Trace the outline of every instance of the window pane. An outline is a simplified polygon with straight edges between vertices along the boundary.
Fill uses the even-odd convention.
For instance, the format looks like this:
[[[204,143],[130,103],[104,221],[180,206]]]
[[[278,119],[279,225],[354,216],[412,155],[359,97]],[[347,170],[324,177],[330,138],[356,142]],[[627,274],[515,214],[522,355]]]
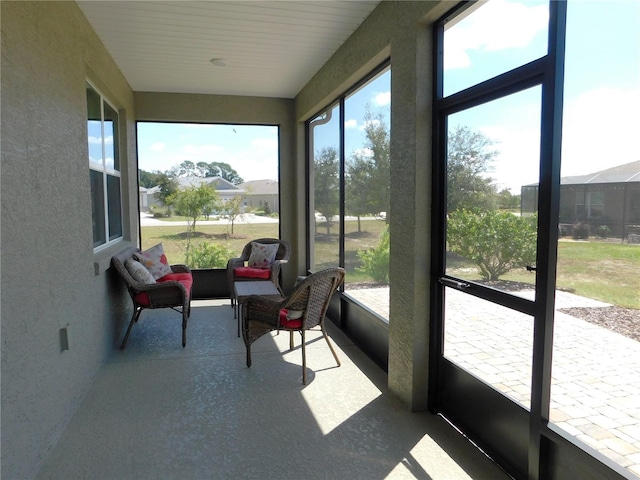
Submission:
[[[340,143],[339,106],[335,106],[310,122],[310,151],[312,166],[312,182],[313,194],[310,207],[315,216],[315,230],[313,237],[311,269],[315,271],[331,267],[339,266],[340,230],[339,216],[340,212]]]
[[[122,225],[121,202],[121,197],[120,178],[115,176],[107,175],[108,208],[109,228],[109,239],[112,240],[122,236]]]
[[[345,99],[345,224],[344,241],[346,277],[344,291],[388,320],[389,288],[389,248],[390,242],[388,229],[390,152],[389,135],[391,70],[386,70],[360,88]]]
[[[529,316],[496,304],[447,287],[445,291],[445,337],[444,356],[526,407],[530,408],[533,332],[533,318]]]
[[[560,197],[560,218],[550,418],[552,422],[624,467],[638,464],[640,456],[640,263],[640,149],[637,138],[640,127],[640,3],[636,1],[570,1],[568,5],[565,71],[563,133]]]
[[[459,278],[481,282],[533,300],[536,275],[525,268],[536,264],[537,223],[537,194],[539,171],[541,88],[536,87],[451,115],[448,119],[447,191],[447,244],[446,273]]]
[[[244,246],[252,240],[260,238],[280,238],[279,221],[280,203],[278,175],[279,130],[277,126],[255,125],[137,122],[141,214],[140,215],[142,248],[148,248],[162,241],[168,260],[174,264],[186,264],[195,269],[225,268],[229,259],[240,257]],[[167,201],[172,193],[176,202],[170,205]]]
[[[102,167],[103,163],[103,148],[101,105],[101,99],[98,93],[89,85],[87,85],[87,107],[88,121],[87,125],[88,129],[88,151],[90,163],[96,166]]]
[[[487,2],[479,2],[445,26],[444,49],[444,97],[528,63],[547,54],[548,10],[548,0],[491,0]]]
[[[117,144],[118,146],[118,114],[110,105],[105,102],[104,105],[104,132],[105,154],[105,164],[107,169],[114,169],[118,171],[120,170],[120,161],[119,163]]]
[[[104,196],[103,173],[94,170],[90,170],[91,194],[92,212],[93,234],[94,247],[101,245],[106,243],[105,222]]]

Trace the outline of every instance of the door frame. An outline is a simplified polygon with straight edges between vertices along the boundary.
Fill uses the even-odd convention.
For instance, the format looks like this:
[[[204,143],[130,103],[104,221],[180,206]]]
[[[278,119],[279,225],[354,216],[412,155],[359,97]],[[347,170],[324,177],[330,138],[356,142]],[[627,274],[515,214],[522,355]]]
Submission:
[[[431,411],[443,414],[516,478],[540,479],[559,478],[628,478],[619,466],[553,425],[549,421],[559,213],[565,44],[567,1],[549,1],[548,52],[544,57],[451,95],[443,97],[443,48],[445,24],[468,9],[475,7],[475,2],[464,2],[456,6],[437,22],[434,29],[433,136],[432,166],[433,188],[431,299],[429,406]],[[476,283],[445,275],[446,242],[446,176],[447,116],[528,88],[535,85],[542,87],[538,212],[538,228],[535,301],[526,300]],[[444,357],[444,299],[445,285],[532,316],[533,320],[532,378],[530,410],[511,400],[489,385]]]

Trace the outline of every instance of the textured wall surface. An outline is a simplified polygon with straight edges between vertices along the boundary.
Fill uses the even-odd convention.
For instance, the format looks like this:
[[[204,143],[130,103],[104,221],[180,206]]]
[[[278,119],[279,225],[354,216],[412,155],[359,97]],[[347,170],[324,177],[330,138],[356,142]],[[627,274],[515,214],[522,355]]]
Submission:
[[[8,479],[31,478],[65,427],[112,348],[122,314],[126,315],[126,299],[113,283],[107,268],[111,251],[94,256],[92,245],[92,223],[87,144],[85,80],[90,79],[127,117],[120,120],[124,158],[123,189],[129,189],[136,200],[135,169],[135,154],[133,95],[128,85],[74,2],[3,2],[1,6],[2,52],[1,77],[2,88],[1,149],[1,208],[2,246],[1,251],[2,373],[2,457],[1,476]],[[135,239],[137,235],[137,205],[124,202],[126,235]],[[59,330],[68,326],[71,349],[62,352]],[[115,300],[107,301],[110,292],[115,293]]]

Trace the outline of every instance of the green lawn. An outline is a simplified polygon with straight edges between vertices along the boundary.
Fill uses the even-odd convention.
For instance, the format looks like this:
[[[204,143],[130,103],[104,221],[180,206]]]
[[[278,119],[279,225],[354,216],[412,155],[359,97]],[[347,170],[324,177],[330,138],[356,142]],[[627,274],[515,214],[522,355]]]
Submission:
[[[227,234],[230,228],[225,225],[204,225],[196,223],[196,231],[191,241],[193,246],[202,241],[222,243],[233,251],[235,255],[239,256],[245,244],[253,239],[268,237],[278,237],[278,224],[274,223],[262,224],[235,224],[232,237]],[[346,242],[345,247],[346,269],[349,274],[349,282],[357,282],[371,280],[368,276],[355,270],[360,264],[357,254],[357,250],[362,250],[376,245],[385,225],[384,221],[376,220],[362,220],[359,232],[357,221],[345,221]],[[171,263],[184,263],[186,240],[186,226],[171,225],[171,221],[165,226],[141,226],[143,248],[147,248],[162,241],[167,257]],[[316,237],[315,266],[319,269],[337,265],[338,259],[338,223],[332,225],[327,236],[326,224],[318,222],[318,229]]]
[[[578,241],[560,240],[558,251],[557,288],[576,294],[626,308],[640,309],[640,245],[634,245],[593,241]],[[501,279],[534,284],[536,275],[522,268],[511,272],[501,277]],[[473,266],[459,262],[451,273],[460,275],[461,269],[465,269],[463,276],[473,281],[480,278]]]
[[[191,239],[192,246],[204,241],[210,242],[216,241],[230,248],[238,257],[246,243],[253,239],[268,237],[279,238],[279,229],[277,223],[254,224],[235,224],[233,235],[227,235],[231,228],[226,225],[200,225],[196,223],[196,230]],[[175,264],[184,263],[187,227],[178,225],[161,226],[141,226],[142,244],[144,249],[162,241],[165,252],[170,262]]]
[[[640,309],[640,246],[616,243],[563,241],[559,243],[557,287],[585,297],[599,300],[622,307]],[[196,244],[203,240],[220,242],[239,255],[245,244],[252,239],[264,237],[278,237],[278,223],[265,224],[235,224],[233,236],[226,235],[229,229],[226,225],[196,225],[196,231],[191,243]],[[385,225],[385,221],[375,220],[362,221],[360,232],[356,221],[348,221],[345,225],[346,239],[345,248],[346,268],[350,282],[366,281],[371,279],[354,269],[360,265],[356,252],[376,245]],[[186,242],[186,226],[142,226],[142,247],[147,248],[159,242],[163,242],[166,254],[171,263],[184,263],[184,249]],[[332,225],[327,236],[326,224],[318,222],[315,247],[315,267],[320,268],[336,264],[338,257],[338,223]],[[535,281],[534,274],[523,269],[506,274],[502,279],[531,283]],[[457,265],[462,268],[466,267],[465,278],[474,279],[479,278],[470,265]]]

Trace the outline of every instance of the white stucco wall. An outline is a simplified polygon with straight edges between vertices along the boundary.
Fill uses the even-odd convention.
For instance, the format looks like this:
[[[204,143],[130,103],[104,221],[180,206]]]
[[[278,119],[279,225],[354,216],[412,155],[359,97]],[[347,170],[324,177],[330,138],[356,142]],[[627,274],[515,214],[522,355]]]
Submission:
[[[60,435],[116,341],[128,304],[123,291],[113,283],[107,268],[112,250],[93,256],[90,186],[87,150],[86,103],[85,80],[90,79],[121,111],[123,167],[123,191],[129,191],[132,202],[125,201],[125,235],[137,239],[137,187],[135,183],[135,151],[133,95],[129,86],[74,2],[13,2],[1,1],[2,50],[1,79],[1,296],[2,386],[1,393],[2,479],[27,479],[33,476],[52,445]],[[67,326],[71,341],[70,351],[61,351],[59,329]]]

